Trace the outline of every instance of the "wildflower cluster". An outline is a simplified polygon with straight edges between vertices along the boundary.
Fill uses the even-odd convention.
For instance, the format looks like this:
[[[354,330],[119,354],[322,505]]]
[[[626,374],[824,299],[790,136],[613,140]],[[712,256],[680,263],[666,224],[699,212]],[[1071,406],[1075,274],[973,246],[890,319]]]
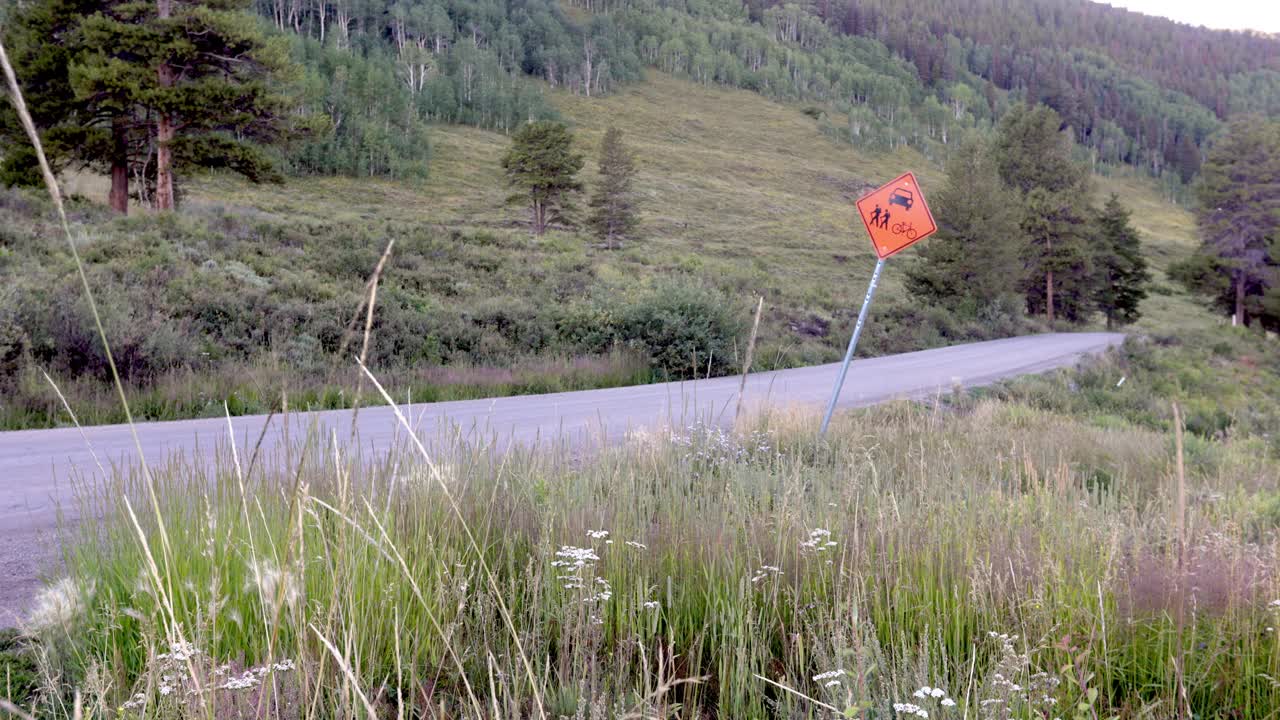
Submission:
[[[775,578],[780,577],[783,571],[779,567],[770,565],[763,565],[760,569],[756,571],[751,579],[752,584],[759,583],[769,578]]]
[[[612,589],[608,581],[603,578],[597,577],[594,579],[595,585],[594,591],[583,599],[584,603],[606,602],[612,598]]]
[[[893,703],[893,709],[901,715],[913,715],[920,718],[929,718],[929,710],[922,704],[935,703],[942,708],[951,708],[956,706],[955,702],[943,688],[925,685],[917,689],[913,694],[916,702]]]
[[[897,713],[905,715],[914,715],[921,718],[928,718],[929,714],[927,710],[919,706],[912,703],[894,703],[893,708]]]
[[[608,581],[601,577],[591,577],[591,573],[600,558],[594,549],[565,545],[555,552],[556,559],[551,562],[552,567],[565,569],[565,573],[557,575],[556,579],[563,583],[564,590],[582,591],[581,602],[586,605],[594,606],[609,601],[613,595],[613,589]],[[603,540],[607,544],[612,544],[609,530],[587,530],[586,534],[589,539],[597,541]],[[590,616],[591,623],[598,625],[604,623],[599,614],[593,609]]]
[[[801,551],[807,553],[822,553],[835,547],[839,544],[831,538],[832,533],[828,530],[821,528],[815,528],[809,532],[808,538],[800,543]]]
[[[158,704],[182,705],[197,701],[208,692],[224,691],[229,692],[249,690],[258,687],[269,674],[289,672],[298,669],[291,658],[235,672],[230,664],[215,665],[202,651],[190,642],[177,641],[170,644],[168,651],[156,654],[148,664],[147,689],[137,692],[120,706],[121,711],[145,710]]]
[[[238,675],[233,675],[215,687],[224,690],[237,690],[253,688],[260,684],[262,679],[270,672],[286,672],[297,668],[291,659],[287,659],[281,662],[248,669]],[[214,670],[213,674],[218,677],[226,676],[230,671],[230,665],[222,665]]]
[[[700,421],[687,427],[683,433],[673,432],[670,437],[671,444],[682,451],[682,460],[693,466],[694,476],[712,474],[726,467],[737,464],[763,463],[781,456],[773,449],[769,434],[763,431],[756,431],[744,437],[740,437],[715,424]]]
[[[575,568],[580,569],[600,560],[593,549],[570,546],[562,546],[555,554],[558,559],[551,562],[553,567]]]
[[[824,672],[814,676],[813,677],[814,682],[817,682],[828,688],[836,687],[841,685],[840,678],[846,675],[845,670],[841,668],[835,670]]]
[[[987,635],[1000,646],[1000,657],[993,671],[987,694],[992,695],[979,701],[979,707],[986,718],[1004,718],[1021,717],[1029,711],[1031,715],[1048,717],[1058,702],[1054,694],[1062,681],[1055,675],[1044,672],[1037,672],[1027,675],[1027,668],[1032,667],[1029,653],[1019,653],[1015,646],[1020,636],[993,632]]]

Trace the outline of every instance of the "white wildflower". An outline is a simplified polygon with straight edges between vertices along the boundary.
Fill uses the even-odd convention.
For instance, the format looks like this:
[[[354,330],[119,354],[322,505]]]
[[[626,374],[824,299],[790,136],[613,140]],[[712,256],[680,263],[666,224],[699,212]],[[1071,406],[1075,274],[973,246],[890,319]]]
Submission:
[[[752,583],[758,583],[770,577],[776,577],[781,575],[782,571],[779,567],[770,565],[763,565],[753,576],[751,580]]]
[[[586,533],[589,538],[599,540],[608,538],[610,532],[607,530],[600,529],[602,530],[588,530]]]
[[[201,654],[201,651],[191,643],[186,641],[177,641],[170,644],[170,652],[161,653],[156,656],[156,660],[163,661],[169,660],[175,663],[182,663]]]
[[[828,549],[836,546],[837,542],[831,539],[831,531],[821,528],[815,528],[809,532],[808,538],[800,543],[800,548],[804,551],[808,551],[820,553]]]
[[[946,693],[943,689],[934,687],[928,692],[934,699],[938,698],[945,697]]]
[[[956,705],[955,701],[950,698],[944,698],[941,702],[942,707],[953,707]]]
[[[563,546],[555,554],[558,559],[551,563],[553,567],[570,567],[581,568],[600,559],[592,549],[569,546]]]
[[[645,544],[638,542],[629,540],[625,541],[625,545],[640,550],[647,549],[647,546]]]
[[[824,687],[829,687],[827,688],[833,687],[840,686],[842,681],[838,680],[832,680],[824,683]]]
[[[846,675],[846,671],[842,669],[838,669],[824,672],[814,676],[813,679],[816,682],[821,682],[841,677]]]
[[[660,603],[657,601],[647,601],[643,603],[643,608],[650,610],[656,610],[660,609]]]
[[[927,719],[929,715],[925,709],[912,703],[893,703],[893,709],[897,712],[906,715],[915,715],[918,717]]]
[[[602,578],[595,578],[597,589],[595,593],[590,595],[583,599],[583,603],[607,602],[612,596],[612,589],[608,582]]]
[[[259,684],[259,678],[251,671],[247,671],[240,676],[232,678],[217,686],[218,689],[229,690],[242,690],[254,688]]]

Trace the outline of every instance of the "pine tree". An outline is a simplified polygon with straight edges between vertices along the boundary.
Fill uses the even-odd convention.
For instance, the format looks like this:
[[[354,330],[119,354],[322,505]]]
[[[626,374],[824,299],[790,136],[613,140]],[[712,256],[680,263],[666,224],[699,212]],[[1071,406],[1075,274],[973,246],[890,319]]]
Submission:
[[[939,227],[937,234],[918,251],[918,261],[907,269],[905,284],[911,293],[924,301],[947,306],[973,316],[984,308],[1000,304],[1002,298],[1016,297],[1024,271],[1020,250],[1021,242],[1019,201],[1003,184],[988,144],[980,141],[970,141],[963,144],[947,164],[947,183],[935,197],[933,203]]]
[[[589,202],[592,212],[586,223],[598,238],[611,248],[617,248],[623,240],[632,237],[638,224],[632,185],[636,170],[633,153],[624,145],[621,131],[611,126],[606,132],[602,143],[599,164],[600,181]]]
[[[1130,223],[1130,213],[1121,203],[1117,194],[1112,194],[1097,221],[1098,228],[1095,261],[1098,273],[1098,285],[1095,300],[1098,309],[1105,315],[1108,329],[1124,324],[1131,324],[1140,317],[1139,304],[1146,297],[1150,276],[1146,261],[1142,254],[1140,237]]]
[[[1043,105],[1034,108],[1014,107],[1002,121],[994,149],[1001,177],[1022,201],[1021,229],[1027,242],[1025,258],[1028,274],[1024,288],[1029,312],[1043,312],[1051,323],[1060,315],[1071,321],[1083,321],[1090,312],[1095,279],[1085,225],[1089,212],[1087,174],[1070,158],[1071,140],[1062,130],[1061,119],[1055,111]]]
[[[269,41],[263,36],[247,0],[155,0],[151,2],[87,2],[83,0],[38,0],[22,6],[13,25],[14,44],[29,51],[19,54],[16,71],[29,89],[32,106],[48,108],[34,118],[66,165],[74,162],[109,165],[112,178],[111,204],[118,210],[126,209],[129,175],[144,177],[156,209],[174,208],[174,174],[199,168],[228,168],[255,181],[280,180],[280,175],[259,144],[277,140],[285,125],[284,105],[271,81],[288,78],[290,66],[283,39]]]
[[[584,155],[572,151],[572,133],[562,122],[540,121],[524,125],[513,136],[512,145],[502,160],[502,165],[512,186],[521,191],[511,199],[528,202],[532,217],[532,228],[535,235],[542,235],[551,222],[567,222],[573,209],[571,195],[582,190],[582,183],[575,177],[584,165]]]
[[[1199,207],[1196,214],[1203,242],[1200,252],[1205,258],[1204,266],[1224,279],[1228,292],[1226,303],[1239,321],[1247,326],[1254,315],[1264,312],[1259,300],[1276,286],[1280,262],[1274,243],[1280,235],[1280,123],[1247,116],[1232,121],[1226,134],[1211,147],[1202,170],[1202,179],[1198,189]]]
[[[93,13],[112,14],[124,3],[117,0],[44,0],[23,5],[13,16],[3,35],[34,121],[41,131],[43,147],[56,172],[74,166],[105,171],[111,176],[110,205],[119,212],[127,212],[130,151],[138,145],[131,117],[130,89],[123,87],[103,88],[88,97],[75,92],[73,81],[77,68],[84,64],[88,52],[80,24]],[[40,185],[34,152],[30,149],[11,106],[0,102],[0,137],[12,150],[5,153],[0,182],[6,185]]]

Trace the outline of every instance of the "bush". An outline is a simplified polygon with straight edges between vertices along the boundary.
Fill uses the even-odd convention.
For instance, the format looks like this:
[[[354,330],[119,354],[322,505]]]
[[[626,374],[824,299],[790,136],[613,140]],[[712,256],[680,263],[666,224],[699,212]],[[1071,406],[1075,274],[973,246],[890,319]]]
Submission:
[[[598,298],[570,307],[556,325],[562,341],[584,352],[601,353],[619,345],[638,350],[648,357],[655,371],[672,378],[685,378],[709,373],[716,375],[736,370],[735,340],[742,334],[746,320],[723,294],[687,278],[661,280],[636,293],[614,292],[606,298]]]
[[[960,309],[902,301],[885,303],[880,310],[872,306],[871,317],[860,341],[860,355],[869,356],[893,354],[962,343],[990,340],[1028,334],[1044,330],[1037,322],[1024,316],[1016,301],[1008,301],[978,308]],[[841,339],[841,348],[848,342],[848,335],[844,335]],[[848,332],[852,333],[852,322],[846,325]]]

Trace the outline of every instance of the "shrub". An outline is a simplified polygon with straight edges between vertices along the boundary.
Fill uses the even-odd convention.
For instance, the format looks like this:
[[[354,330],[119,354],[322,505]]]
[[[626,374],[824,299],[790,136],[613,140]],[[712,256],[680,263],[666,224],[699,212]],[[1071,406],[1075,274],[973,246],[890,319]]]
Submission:
[[[723,294],[686,277],[658,281],[642,290],[628,293],[624,291],[599,292],[596,298],[570,307],[559,318],[557,328],[563,342],[584,352],[599,353],[621,345],[640,351],[648,357],[654,370],[669,377],[683,378],[710,373],[715,376],[736,369],[735,342],[744,329],[744,316]]]
[[[960,343],[983,341],[1032,333],[1043,329],[1037,322],[1025,317],[1016,303],[1006,301],[977,308],[953,308],[902,301],[884,303],[878,311],[874,305],[870,311],[873,318],[863,330],[859,355],[886,355]],[[845,325],[846,335],[833,337],[843,347],[852,331],[852,322]]]

